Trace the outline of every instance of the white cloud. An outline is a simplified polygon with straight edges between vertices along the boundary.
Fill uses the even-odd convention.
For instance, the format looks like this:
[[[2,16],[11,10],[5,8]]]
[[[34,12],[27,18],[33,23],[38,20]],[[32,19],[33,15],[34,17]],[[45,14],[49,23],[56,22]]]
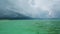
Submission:
[[[54,13],[53,12],[55,12],[55,11],[53,11],[53,8],[54,10],[57,10],[58,8],[55,9],[54,7],[52,6],[57,5],[56,7],[59,7],[60,8],[60,6],[57,5],[60,2],[60,0],[34,0],[34,1],[30,0],[29,4],[31,5],[32,8],[34,9],[37,9],[38,8],[39,10],[45,10],[43,12],[45,11],[49,13],[47,15],[48,15],[48,18],[54,18],[55,16],[53,15]],[[36,3],[33,5],[32,2]],[[37,11],[37,12],[41,12],[41,11]],[[60,4],[59,5],[60,5]],[[40,15],[39,16],[40,16]],[[47,17],[47,16],[46,17]]]

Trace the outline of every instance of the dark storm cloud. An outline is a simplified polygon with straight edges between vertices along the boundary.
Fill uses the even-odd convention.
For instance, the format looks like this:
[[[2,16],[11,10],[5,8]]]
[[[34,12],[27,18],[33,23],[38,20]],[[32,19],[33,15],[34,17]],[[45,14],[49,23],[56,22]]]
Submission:
[[[16,2],[12,2],[11,0],[11,2],[8,0],[0,0],[0,19],[30,19],[31,17],[26,16],[22,14],[21,14],[18,12],[16,11],[22,10],[20,11],[25,11],[23,9],[19,7],[19,9],[13,4]]]

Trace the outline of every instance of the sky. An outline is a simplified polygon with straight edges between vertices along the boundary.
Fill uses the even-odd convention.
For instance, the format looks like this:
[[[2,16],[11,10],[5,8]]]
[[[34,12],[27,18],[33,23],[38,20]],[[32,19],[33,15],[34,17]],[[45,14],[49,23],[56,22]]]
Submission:
[[[13,14],[16,15],[14,13],[16,13],[21,14],[25,16],[27,16],[33,18],[60,18],[60,0],[0,0],[0,13],[3,13],[1,14],[0,14],[0,18],[2,14],[3,15],[2,18],[5,14],[6,16],[11,15],[9,16],[13,15],[11,13],[11,11],[14,12]],[[24,16],[22,16],[22,17],[23,17]]]

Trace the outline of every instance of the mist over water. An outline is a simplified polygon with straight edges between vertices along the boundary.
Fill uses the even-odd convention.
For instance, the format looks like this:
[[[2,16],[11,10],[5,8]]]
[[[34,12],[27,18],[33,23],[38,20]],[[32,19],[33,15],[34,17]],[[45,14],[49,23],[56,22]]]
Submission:
[[[14,14],[15,13],[21,14],[25,16],[27,16],[32,18],[60,18],[60,0],[0,0],[0,18],[1,16],[3,17],[4,16],[6,15],[6,16],[9,16],[9,15],[11,16],[11,15],[14,15],[13,17],[16,17],[17,15]],[[4,15],[2,16],[2,15]],[[20,15],[19,15],[21,17]],[[22,16],[22,17],[24,17]],[[12,12],[13,12],[13,13]],[[2,13],[2,14],[1,13]],[[12,13],[12,14],[11,14]]]

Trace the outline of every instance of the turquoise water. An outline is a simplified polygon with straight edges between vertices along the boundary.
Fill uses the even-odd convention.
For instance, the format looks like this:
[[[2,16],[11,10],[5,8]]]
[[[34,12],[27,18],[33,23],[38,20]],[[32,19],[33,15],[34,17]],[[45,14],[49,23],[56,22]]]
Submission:
[[[59,31],[60,33],[60,20],[0,20],[0,34],[60,34]]]

